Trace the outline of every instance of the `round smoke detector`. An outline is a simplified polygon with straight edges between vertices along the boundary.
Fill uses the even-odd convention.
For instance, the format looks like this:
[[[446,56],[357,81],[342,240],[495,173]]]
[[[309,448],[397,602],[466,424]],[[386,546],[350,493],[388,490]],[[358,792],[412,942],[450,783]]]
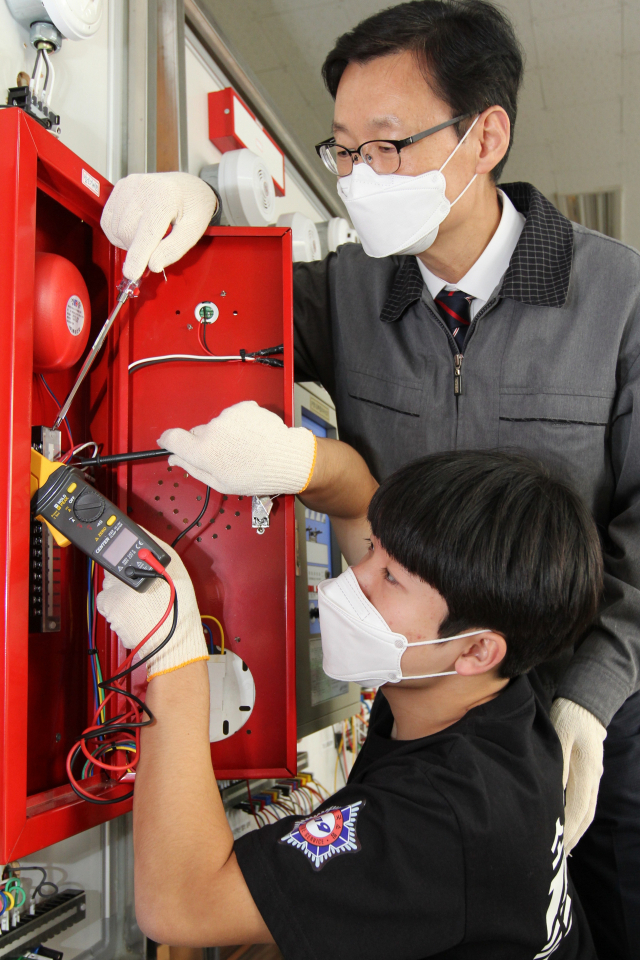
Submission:
[[[96,34],[101,25],[104,9],[104,0],[7,0],[10,11],[17,21],[28,28],[35,22],[52,22],[64,38],[76,41],[90,38]]]
[[[347,220],[341,217],[334,217],[326,221],[316,224],[320,241],[323,257],[330,252],[335,252],[339,246],[350,241],[349,233],[351,228]]]
[[[210,691],[210,725],[209,736],[212,743],[226,739],[240,730],[251,716],[255,702],[255,685],[253,677],[247,665],[239,656],[227,649],[223,654],[215,654],[210,657],[207,663],[209,675]]]
[[[219,164],[206,166],[200,171],[200,177],[216,189],[222,200],[223,220],[233,226],[266,226],[272,223],[275,216],[275,191],[272,178],[264,163],[258,156],[248,149],[241,149],[223,153]]]
[[[302,214],[295,212],[280,215],[276,225],[280,227],[289,227],[292,232],[293,262],[322,260],[321,243],[315,223],[307,217]]]

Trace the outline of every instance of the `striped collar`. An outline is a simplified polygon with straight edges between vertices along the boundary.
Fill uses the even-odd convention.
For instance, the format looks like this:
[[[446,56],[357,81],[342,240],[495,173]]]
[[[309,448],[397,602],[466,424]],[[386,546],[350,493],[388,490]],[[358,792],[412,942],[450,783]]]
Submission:
[[[517,210],[527,218],[506,272],[498,296],[537,306],[562,307],[566,300],[570,277],[573,252],[573,229],[570,221],[565,217],[532,185],[520,182],[500,186]],[[422,296],[424,281],[415,256],[405,256],[394,278],[393,287],[380,315],[382,322],[393,322],[401,318],[408,307]]]

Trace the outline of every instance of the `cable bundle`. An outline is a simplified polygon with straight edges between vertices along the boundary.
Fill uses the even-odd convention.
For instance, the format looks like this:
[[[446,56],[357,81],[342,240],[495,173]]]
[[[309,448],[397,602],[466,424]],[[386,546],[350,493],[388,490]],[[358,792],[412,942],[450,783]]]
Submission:
[[[255,794],[251,792],[250,781],[246,780],[248,800],[237,804],[236,808],[252,815],[258,827],[261,827],[290,815],[312,815],[316,806],[328,799],[328,791],[316,781],[311,773],[301,773],[297,777],[277,780],[272,787]]]
[[[27,896],[22,879],[19,875],[22,871],[29,872],[35,871],[42,874],[42,878],[38,884],[34,884],[31,896],[31,903],[30,912],[34,913],[36,895],[43,899],[55,895],[59,892],[56,884],[47,879],[47,872],[44,867],[30,865],[22,866],[18,862],[8,864],[4,869],[0,883],[0,930],[6,932],[12,927],[17,926],[20,919],[20,912],[27,900]],[[45,886],[51,888],[50,892],[44,893]]]
[[[338,730],[334,729],[337,755],[334,776],[334,790],[337,790],[337,777],[339,767],[346,785],[350,770],[367,737],[369,717],[371,709],[370,704],[371,697],[366,696],[368,691],[362,694],[360,713],[342,722]],[[352,754],[350,763],[348,753]]]
[[[154,721],[154,717],[142,700],[125,688],[126,679],[136,668],[156,655],[171,639],[176,629],[178,614],[178,603],[174,584],[170,576],[150,551],[142,549],[138,556],[153,568],[148,572],[136,570],[137,575],[165,579],[170,589],[169,603],[162,618],[131,652],[122,664],[119,672],[105,681],[99,679],[99,662],[95,645],[96,616],[93,598],[95,581],[90,579],[90,597],[88,609],[92,663],[96,709],[92,722],[69,752],[66,763],[66,767],[71,787],[80,798],[99,805],[121,802],[133,797],[133,789],[114,799],[99,799],[82,788],[73,772],[73,766],[79,755],[86,757],[81,779],[91,776],[96,767],[112,777],[114,787],[130,772],[134,771],[139,755],[140,730]],[[172,626],[166,638],[152,652],[133,664],[135,655],[166,621],[173,607]],[[115,695],[123,696],[128,703],[125,711],[111,718],[106,719],[106,706]],[[113,753],[128,755],[123,763],[105,761],[105,757]],[[89,578],[95,578],[95,571],[90,570]]]

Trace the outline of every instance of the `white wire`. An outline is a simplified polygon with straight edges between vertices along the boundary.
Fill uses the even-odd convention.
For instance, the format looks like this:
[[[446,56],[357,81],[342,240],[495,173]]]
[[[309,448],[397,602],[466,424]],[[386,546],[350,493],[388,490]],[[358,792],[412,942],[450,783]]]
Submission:
[[[43,79],[43,58],[42,60],[43,49],[39,47],[37,54],[32,75],[29,86],[34,100],[38,102],[40,98],[39,88],[41,79]]]
[[[43,56],[49,68],[50,73],[49,80],[50,81],[43,92],[44,105],[48,108],[51,102],[52,95],[55,79],[55,73],[52,61],[48,55],[47,51],[43,47]]]
[[[242,361],[243,357],[239,355],[217,356],[203,356],[197,355],[175,354],[149,357],[132,362],[128,367],[129,374],[133,372],[142,365],[173,360],[184,360],[200,362],[223,361]],[[245,356],[245,362],[254,362],[256,358]]]
[[[92,446],[94,449],[92,456],[95,457],[98,452],[98,444],[93,441],[88,441],[74,448],[73,452],[72,457],[68,458],[71,460],[80,453],[80,452],[88,447]]]

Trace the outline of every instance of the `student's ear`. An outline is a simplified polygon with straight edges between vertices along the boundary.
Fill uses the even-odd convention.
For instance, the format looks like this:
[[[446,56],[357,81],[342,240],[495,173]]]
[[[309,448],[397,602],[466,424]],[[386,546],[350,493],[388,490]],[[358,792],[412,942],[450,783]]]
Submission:
[[[457,673],[462,676],[472,676],[486,673],[498,667],[505,657],[507,650],[506,640],[502,635],[491,631],[487,631],[473,640],[458,657],[454,665]]]

